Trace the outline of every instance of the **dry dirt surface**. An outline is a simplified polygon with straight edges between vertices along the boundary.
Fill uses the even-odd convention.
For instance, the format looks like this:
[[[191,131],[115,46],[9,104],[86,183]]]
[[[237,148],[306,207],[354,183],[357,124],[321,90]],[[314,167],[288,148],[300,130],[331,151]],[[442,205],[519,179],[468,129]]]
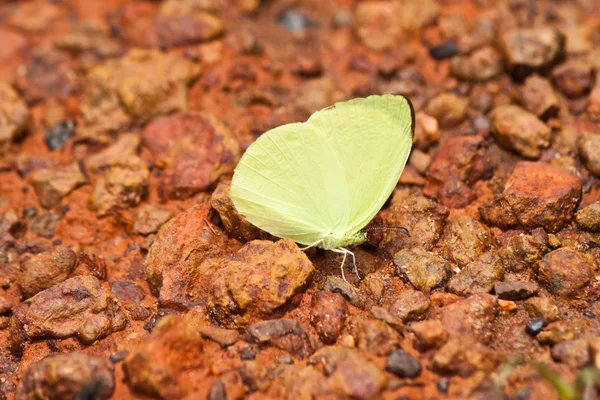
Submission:
[[[559,399],[553,383],[563,381],[562,399],[595,399],[594,370],[600,367],[600,6],[597,0],[550,1],[510,0],[166,0],[160,1],[0,0],[0,399],[215,399]],[[412,155],[393,195],[372,224],[406,227],[410,237],[399,230],[377,231],[356,252],[360,279],[349,272],[341,280],[339,254],[312,249],[304,253],[292,240],[275,238],[248,223],[234,208],[229,197],[230,176],[244,151],[262,132],[282,124],[304,120],[313,112],[343,99],[392,92],[410,97],[416,109],[416,132]]]

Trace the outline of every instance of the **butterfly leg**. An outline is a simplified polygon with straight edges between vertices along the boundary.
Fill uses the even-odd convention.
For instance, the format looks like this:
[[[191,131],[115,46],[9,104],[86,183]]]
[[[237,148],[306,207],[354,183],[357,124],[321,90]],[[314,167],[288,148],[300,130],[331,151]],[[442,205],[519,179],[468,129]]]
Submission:
[[[299,249],[303,251],[304,251],[311,248],[319,245],[319,244],[323,242],[323,239],[321,239],[305,247],[301,248]]]
[[[343,259],[340,267],[343,280],[347,283],[349,283],[345,277],[344,268],[345,263],[348,253],[349,252],[345,249],[332,249],[331,251],[335,252],[336,253],[343,254]]]
[[[353,260],[353,269],[355,273],[359,280],[361,280],[361,278],[358,272],[358,270],[356,262],[355,255],[352,251],[345,249],[344,249],[347,253],[351,255]]]

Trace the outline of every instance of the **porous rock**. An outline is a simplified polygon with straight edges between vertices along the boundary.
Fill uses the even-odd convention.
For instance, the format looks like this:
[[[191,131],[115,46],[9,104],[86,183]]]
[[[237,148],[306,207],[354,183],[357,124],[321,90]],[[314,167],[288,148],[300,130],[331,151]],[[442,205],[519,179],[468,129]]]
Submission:
[[[65,281],[77,264],[77,256],[75,252],[70,249],[63,246],[58,246],[49,251],[38,254],[25,261],[21,266],[18,278],[18,282],[21,293],[24,299],[26,299],[58,283]]]
[[[495,108],[491,114],[491,121],[495,138],[500,144],[508,149],[516,152],[523,157],[530,159],[536,159],[540,157],[542,150],[550,145],[551,135],[551,129],[533,114],[516,105],[502,105]]]
[[[579,252],[569,248],[560,248],[549,253],[538,262],[538,278],[554,295],[569,297],[580,294],[580,290],[592,279],[596,266],[593,256]]]
[[[445,307],[441,317],[441,321],[445,328],[451,336],[466,335],[470,335],[482,342],[487,343],[493,336],[491,326],[495,319],[498,312],[497,300],[494,296],[487,294],[476,294]]]
[[[600,232],[600,203],[595,203],[583,208],[576,213],[576,220],[579,226],[586,230],[594,232]]]
[[[494,248],[495,244],[494,237],[486,226],[480,222],[466,215],[462,215],[455,218],[450,219],[447,224],[442,237],[443,249],[443,253],[446,258],[463,267],[476,260],[481,254]]]
[[[497,365],[497,358],[492,350],[471,337],[467,335],[459,337],[450,339],[445,345],[436,352],[431,362],[431,367],[433,371],[446,374],[457,374],[464,377],[470,376],[478,371],[489,372]]]
[[[394,262],[398,275],[405,275],[414,287],[422,291],[429,292],[430,290],[443,284],[451,275],[449,263],[441,257],[430,252],[416,248],[402,250],[394,255]]]
[[[35,192],[42,207],[49,209],[59,204],[61,200],[75,189],[87,182],[87,178],[82,172],[77,162],[74,162],[68,165],[41,169],[34,171],[31,175],[29,180]]]
[[[490,293],[494,286],[495,282],[502,279],[504,275],[504,271],[501,260],[495,251],[484,253],[472,262],[463,267],[459,273],[453,276],[447,285],[447,289],[451,292],[455,294],[464,296],[479,293]]]
[[[245,336],[246,340],[252,343],[256,343],[262,346],[272,346],[285,351],[291,355],[299,359],[305,359],[313,353],[313,346],[308,335],[300,323],[293,320],[279,319],[277,320],[268,320],[255,323],[249,326]]]
[[[4,82],[0,82],[0,154],[5,152],[12,141],[20,137],[28,128],[30,116],[26,105],[15,90],[8,84]]]
[[[345,325],[347,311],[348,307],[344,298],[341,294],[323,291],[319,291],[312,296],[311,309],[311,322],[321,340],[326,344],[331,344],[335,342],[341,333]]]

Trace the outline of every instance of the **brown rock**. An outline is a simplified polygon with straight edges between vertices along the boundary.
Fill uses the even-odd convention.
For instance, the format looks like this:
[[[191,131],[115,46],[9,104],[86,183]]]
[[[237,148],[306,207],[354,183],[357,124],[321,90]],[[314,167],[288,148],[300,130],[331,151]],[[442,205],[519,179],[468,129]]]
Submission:
[[[361,319],[356,329],[357,347],[360,350],[372,353],[378,356],[383,356],[388,354],[395,349],[400,347],[401,337],[397,331],[385,322],[377,319]]]
[[[361,309],[366,309],[368,302],[368,296],[366,296],[364,292],[358,290],[357,288],[340,277],[328,275],[322,288],[329,292],[341,294],[351,305]]]
[[[540,232],[541,234],[530,235],[522,234],[514,236],[508,239],[499,251],[502,263],[506,271],[515,272],[521,271],[530,268],[548,252],[547,238],[544,232]]]
[[[147,193],[149,170],[145,162],[140,158],[136,156],[129,156],[124,162],[122,166],[114,166],[109,168],[104,175],[97,180],[88,202],[91,209],[96,211],[98,216],[104,216],[113,210],[134,207],[140,203],[142,199]]]
[[[500,38],[500,46],[505,55],[505,61],[509,70],[516,79],[520,80],[534,72],[545,72],[560,58],[564,50],[564,37],[556,28],[545,26],[533,28],[519,28],[507,30]]]
[[[442,205],[420,194],[416,194],[403,201],[393,205],[383,213],[384,225],[389,226],[398,226],[406,228],[409,231],[410,235],[394,230],[383,230],[384,236],[378,247],[384,250],[386,254],[393,255],[402,249],[421,248],[427,250],[432,250],[442,234],[444,224],[449,213],[448,209]]]
[[[294,364],[282,366],[282,372],[278,378],[282,381],[284,386],[287,388],[289,397],[296,399],[308,399],[326,394],[329,390],[327,386],[327,381],[324,375],[316,368],[312,366],[304,366]]]
[[[135,219],[133,227],[133,232],[146,236],[150,234],[158,232],[161,227],[171,219],[172,215],[171,211],[169,210],[158,207],[151,204],[143,204],[137,208],[135,215]]]
[[[224,28],[222,21],[214,15],[208,12],[177,9],[173,7],[165,7],[166,3],[160,10],[154,21],[154,28],[157,35],[159,44],[161,48],[166,49],[173,47],[193,44],[210,40],[222,35]]]
[[[36,294],[57,284],[66,280],[69,275],[74,269],[77,263],[77,256],[74,251],[63,246],[58,246],[49,251],[38,254],[29,259],[22,264],[18,278],[18,282],[23,299],[29,298]]]
[[[106,58],[119,56],[124,53],[124,49],[118,41],[113,39],[107,35],[106,31],[100,23],[84,20],[73,26],[71,30],[58,36],[54,43],[57,48],[68,51],[72,54],[81,56],[85,60],[101,60]]]
[[[495,108],[491,114],[491,120],[493,129],[493,133],[496,139],[500,144],[508,149],[516,152],[525,158],[536,159],[540,157],[542,149],[546,148],[550,145],[551,135],[551,129],[541,121],[533,114],[515,105],[503,105]]]
[[[414,290],[404,290],[398,297],[389,308],[391,315],[403,321],[413,320],[425,314],[429,308],[431,303],[429,297],[422,292]]]
[[[61,339],[75,336],[82,344],[90,344],[115,332],[125,328],[127,320],[117,300],[103,289],[100,283],[95,277],[87,276],[80,276],[71,278],[39,293],[22,303],[16,311],[15,329],[26,329],[25,333],[30,340],[49,339]]]
[[[452,93],[442,93],[429,101],[425,109],[426,113],[437,119],[440,128],[449,128],[458,125],[466,118],[469,105],[469,101],[468,98],[458,96]]]
[[[200,325],[198,329],[203,338],[211,340],[219,344],[223,347],[231,346],[232,345],[239,341],[241,337],[239,333],[235,330],[226,329],[210,325]]]
[[[448,333],[441,322],[435,319],[421,321],[415,322],[410,325],[410,329],[415,335],[417,342],[417,347],[423,351],[442,347],[448,339]]]
[[[440,14],[440,7],[436,1],[432,0],[401,0],[399,3],[401,10],[400,17],[400,21],[404,34],[414,37],[418,37],[423,29],[436,21]]]
[[[29,229],[33,234],[50,239],[55,235],[55,229],[58,222],[61,218],[61,215],[53,212],[49,212],[32,218],[29,225]]]
[[[553,346],[551,350],[551,355],[554,361],[563,363],[574,369],[578,369],[590,363],[591,359],[589,346],[587,340],[572,340],[563,341]]]
[[[415,131],[413,139],[413,143],[415,147],[425,152],[429,147],[438,143],[440,139],[439,124],[435,118],[421,111],[417,111],[415,117]]]
[[[125,374],[125,382],[131,391],[140,395],[161,398],[183,398],[192,390],[196,382],[208,374],[203,348],[204,343],[196,327],[180,316],[167,316],[159,322],[152,332],[151,336],[128,355],[123,364],[123,370]]]
[[[487,251],[492,249],[495,245],[494,237],[485,225],[467,215],[463,215],[449,220],[444,231],[442,238],[443,253],[445,257],[461,267],[463,267],[477,259],[480,255]]]
[[[576,220],[579,226],[586,230],[594,232],[600,232],[600,203],[596,202],[580,210],[576,214]]]
[[[539,288],[538,284],[534,282],[514,281],[497,281],[494,286],[494,290],[499,299],[508,300],[522,300],[534,296],[538,292]]]
[[[491,177],[493,171],[487,159],[487,151],[488,145],[485,139],[480,136],[458,136],[445,143],[440,149],[438,154],[429,167],[426,185],[423,190],[424,195],[438,198],[445,206],[455,208],[464,207],[476,198],[470,187],[477,181]]]
[[[278,319],[258,322],[251,325],[248,329],[245,336],[245,340],[249,342],[256,343],[262,346],[272,346],[285,351],[291,355],[301,360],[306,358],[312,354],[314,350],[312,344],[308,335],[302,326],[297,321],[291,320]]]
[[[396,2],[388,1],[375,1],[373,2],[362,2],[358,4],[355,13],[355,24],[354,28],[358,37],[365,46],[372,50],[381,51],[395,46],[402,33],[402,26],[397,19],[401,13],[400,5]]]
[[[555,321],[559,319],[559,310],[553,298],[549,297],[533,297],[525,301],[524,305],[525,309],[532,318],[541,317],[550,322]]]
[[[593,70],[591,64],[576,60],[571,60],[554,68],[552,72],[552,77],[553,81],[558,88],[562,92],[568,97],[573,98],[579,97],[588,93],[593,85]]]
[[[574,327],[572,323],[568,323],[564,321],[557,321],[547,325],[536,337],[538,342],[543,345],[554,345],[560,342],[573,340],[576,336]]]
[[[470,81],[485,81],[494,78],[503,72],[504,68],[502,57],[500,53],[491,46],[484,46],[467,55],[458,55],[452,58],[450,66],[452,74],[458,78]]]
[[[39,200],[41,206],[47,209],[53,208],[60,203],[61,199],[78,187],[86,183],[87,179],[81,170],[77,162],[75,162],[63,167],[61,166],[41,169],[33,172],[30,178],[30,182]]]
[[[139,303],[145,298],[145,292],[140,286],[132,282],[122,281],[110,282],[110,288],[111,292],[120,302],[132,320],[146,320],[150,315],[150,311]]]
[[[309,359],[309,363],[319,365],[324,369],[328,377],[328,385],[335,394],[360,399],[368,399],[377,397],[385,387],[387,380],[386,374],[364,355],[357,350],[340,347],[329,346],[321,349],[313,354]]]
[[[537,162],[520,162],[513,171],[512,175],[508,179],[501,197],[489,203],[482,205],[479,209],[482,219],[491,224],[503,227],[518,226],[529,228],[541,227],[550,232],[555,232],[561,229],[573,217],[575,208],[581,198],[581,183],[576,177],[570,174],[556,169],[545,163]]]
[[[452,304],[444,308],[441,318],[442,323],[450,335],[454,336],[467,334],[473,336],[478,340],[486,343],[492,338],[493,334],[491,326],[495,319],[498,311],[496,297],[488,294],[476,294]]]
[[[153,116],[187,109],[187,85],[199,75],[199,67],[182,56],[175,53],[164,53],[154,50],[132,49],[120,59],[109,60],[93,68],[88,74],[89,86],[87,90],[99,90],[115,94],[121,102],[125,110],[134,117],[147,119]],[[152,76],[156,78],[148,82],[146,76]],[[81,107],[93,107],[85,104]]]
[[[186,198],[200,191],[208,189],[224,174],[231,174],[241,155],[240,146],[230,130],[214,116],[207,113],[189,113],[157,118],[147,125],[143,133],[144,143],[156,156],[160,155],[166,158],[168,165],[162,176],[162,185],[159,190],[161,198]]]
[[[242,361],[240,369],[241,378],[245,386],[247,386],[251,392],[261,391],[262,392],[266,391],[270,385],[273,378],[266,366],[264,366],[261,362],[252,360]]]
[[[233,327],[242,325],[249,322],[258,317],[263,317],[268,315],[284,304],[300,289],[309,281],[314,271],[314,267],[308,258],[291,239],[282,239],[275,243],[268,241],[253,241],[246,244],[232,259],[223,261],[219,266],[216,275],[211,277],[212,282],[208,307],[215,318],[223,324]]]
[[[79,87],[78,76],[69,58],[51,46],[43,45],[33,49],[29,58],[22,67],[18,70],[16,84],[19,90],[23,93],[27,101],[40,101],[52,97],[63,98],[74,92]]]
[[[311,306],[311,322],[321,340],[326,344],[334,344],[341,333],[345,325],[347,312],[347,305],[345,300],[342,295],[335,293],[320,291],[313,295]]]
[[[447,285],[448,291],[458,295],[465,296],[480,293],[490,293],[496,282],[504,278],[504,272],[501,261],[496,252],[486,252],[472,262],[466,265],[458,274],[454,275]]]
[[[578,139],[577,144],[578,151],[581,159],[586,168],[594,175],[600,177],[600,134],[597,134],[586,132]]]
[[[15,394],[15,400],[42,399],[56,399],[79,398],[84,392],[87,399],[102,400],[111,399],[115,386],[114,368],[108,359],[91,356],[79,352],[67,353],[69,354],[52,355],[33,363],[22,375]]]
[[[177,309],[189,309],[199,302],[206,301],[210,287],[219,268],[218,264],[223,257],[225,244],[222,237],[216,234],[207,219],[209,208],[208,204],[200,204],[190,208],[172,219],[161,228],[148,252],[145,262],[147,279],[152,293],[157,297],[162,306]]]
[[[8,83],[0,82],[0,154],[5,153],[12,142],[20,137],[28,128],[30,120],[29,112],[25,103],[14,89]]]
[[[422,291],[429,292],[430,290],[443,284],[451,275],[449,263],[441,257],[427,251],[416,248],[411,250],[408,249],[399,251],[394,257],[394,262],[397,274],[401,276],[405,275],[414,287]]]
[[[520,101],[522,106],[528,111],[534,114],[539,118],[543,120],[556,116],[560,107],[559,101],[549,81],[535,74],[526,79],[520,91]]]
[[[581,294],[580,289],[585,286],[592,278],[596,267],[594,259],[591,255],[582,253],[568,248],[560,248],[549,253],[541,260],[538,263],[538,279],[554,294],[558,296],[571,297]]]
[[[431,366],[432,370],[438,373],[449,374],[457,374],[464,377],[468,377],[478,371],[490,372],[497,365],[497,358],[493,351],[488,348],[471,337],[467,335],[451,339],[440,349],[435,354],[431,362]]]
[[[86,168],[94,172],[111,167],[124,166],[128,166],[131,156],[135,156],[137,154],[141,141],[140,135],[133,133],[124,133],[119,135],[116,141],[112,145],[101,151],[88,157],[85,161]]]
[[[217,212],[228,234],[233,237],[245,242],[258,239],[261,240],[270,239],[274,239],[271,235],[248,222],[244,216],[237,212],[230,197],[230,181],[221,181],[213,192],[211,198],[211,205]]]
[[[77,266],[71,275],[72,276],[91,275],[101,280],[105,280],[107,277],[107,267],[106,262],[103,258],[96,255],[92,253],[82,252],[78,252],[78,262]]]

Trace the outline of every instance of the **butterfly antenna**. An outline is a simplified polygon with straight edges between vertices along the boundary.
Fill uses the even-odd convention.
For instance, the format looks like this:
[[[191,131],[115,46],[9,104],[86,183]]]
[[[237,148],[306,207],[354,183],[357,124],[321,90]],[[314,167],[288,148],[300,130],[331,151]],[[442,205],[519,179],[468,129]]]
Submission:
[[[390,230],[403,231],[406,235],[410,237],[410,232],[405,227],[397,226],[372,226],[374,227],[369,227],[364,229],[365,231],[376,230]]]

